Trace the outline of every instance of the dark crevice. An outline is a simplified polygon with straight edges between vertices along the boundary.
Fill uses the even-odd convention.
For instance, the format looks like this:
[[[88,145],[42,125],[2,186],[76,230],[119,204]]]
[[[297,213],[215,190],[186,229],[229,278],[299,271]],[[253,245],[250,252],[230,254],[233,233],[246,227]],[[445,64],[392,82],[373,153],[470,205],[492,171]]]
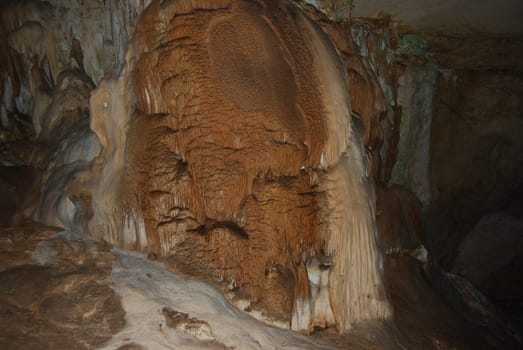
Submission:
[[[236,236],[242,239],[249,239],[249,236],[246,230],[235,223],[231,221],[218,221],[211,219],[207,219],[205,224],[186,231],[194,233],[201,235],[206,235],[211,234],[213,230],[220,229],[224,229]]]

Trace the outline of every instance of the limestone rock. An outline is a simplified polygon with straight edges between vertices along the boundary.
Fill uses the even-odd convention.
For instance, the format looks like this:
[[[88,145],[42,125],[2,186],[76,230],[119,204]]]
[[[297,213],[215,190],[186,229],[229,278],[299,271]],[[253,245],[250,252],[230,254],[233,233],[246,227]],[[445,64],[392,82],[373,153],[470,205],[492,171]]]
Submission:
[[[31,167],[25,166],[16,167],[12,166],[0,167],[0,200],[0,224],[5,225],[12,225],[24,220],[24,217],[32,217],[36,211],[41,188],[42,172],[37,169]]]
[[[230,1],[193,3],[184,1],[175,3],[153,2],[140,18],[128,61],[129,65],[119,80],[107,81],[91,98],[92,126],[105,149],[99,159],[102,174],[107,174],[96,186],[98,205],[89,227],[106,231],[106,240],[141,249],[165,258],[173,268],[233,285],[238,297],[249,300],[249,306],[278,321],[289,323],[294,314],[293,329],[312,332],[316,318],[323,318],[329,310],[308,309],[311,288],[305,265],[311,257],[323,255],[332,257],[328,289],[333,314],[339,331],[346,331],[355,322],[370,319],[388,319],[390,312],[382,281],[373,215],[372,188],[367,176],[361,131],[353,125],[344,69],[328,37],[295,5],[290,3]],[[134,87],[132,96],[125,90],[130,83]],[[359,283],[351,283],[352,276],[358,276]],[[114,128],[113,121],[124,128]]]
[[[523,52],[521,39],[488,37],[455,39],[443,36],[430,39],[436,53],[435,59],[444,69],[437,75],[430,143],[431,157],[429,173],[431,186],[432,200],[426,211],[428,244],[443,266],[450,269],[457,254],[459,244],[483,216],[503,210],[506,203],[516,201],[521,202],[522,179],[520,175],[523,170],[523,144],[520,136],[523,129],[522,111],[523,105],[519,97],[523,91],[523,81],[521,77]]]
[[[111,288],[98,282],[109,275],[114,257],[110,250],[110,246],[95,242],[88,237],[70,232],[58,232],[54,229],[38,226],[26,226],[1,230],[0,259],[0,280],[2,287],[0,294],[0,346],[6,349],[21,349],[25,348],[40,349],[88,349],[104,342],[124,325],[124,313],[118,297]]]
[[[211,328],[207,322],[192,318],[187,314],[176,311],[169,307],[164,307],[162,310],[162,314],[164,315],[166,324],[169,327],[180,330],[197,338],[201,340],[214,340],[214,336]]]
[[[424,247],[421,232],[421,206],[419,201],[412,193],[397,185],[377,187],[377,222],[381,240],[383,242],[385,274],[388,288],[394,308],[394,318],[396,326],[406,335],[405,343],[411,348],[466,348],[470,347],[493,348],[516,348],[521,345],[521,340],[514,331],[511,325],[505,322],[486,297],[464,278],[444,271],[428,250]],[[469,266],[475,266],[472,261]]]
[[[475,227],[460,245],[457,256],[453,264],[452,271],[467,278],[474,285],[492,298],[499,300],[517,300],[523,296],[523,287],[520,282],[521,262],[523,258],[523,220],[506,213],[501,212],[486,216],[479,221]]]

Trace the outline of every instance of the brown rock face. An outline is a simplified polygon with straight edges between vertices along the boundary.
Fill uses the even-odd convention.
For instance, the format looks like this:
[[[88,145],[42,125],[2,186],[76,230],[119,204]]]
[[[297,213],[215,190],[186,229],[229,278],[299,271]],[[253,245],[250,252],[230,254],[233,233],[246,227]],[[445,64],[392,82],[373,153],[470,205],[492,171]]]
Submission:
[[[12,228],[1,228],[0,233],[0,282],[2,286],[0,293],[0,347],[4,349],[89,349],[104,342],[123,327],[125,314],[118,296],[109,286],[97,282],[109,276],[114,256],[109,245],[92,241],[89,237],[69,232],[56,233],[56,229],[30,225],[22,227]]]
[[[293,329],[306,331],[336,325],[342,332],[360,320],[388,318],[390,311],[383,287],[373,214],[372,188],[367,178],[360,132],[353,127],[345,71],[329,39],[296,5],[287,2],[259,1],[181,2],[170,3],[153,2],[139,21],[127,73],[114,86],[135,86],[134,97],[118,100],[110,88],[100,87],[91,100],[92,126],[105,150],[99,160],[108,159],[102,173],[110,171],[115,181],[103,179],[93,200],[107,209],[95,208],[91,228],[101,225],[108,229],[109,240],[165,257],[175,268],[224,282],[240,297],[249,300],[251,308],[262,310],[266,318],[291,323]],[[123,110],[136,110],[129,127],[120,119],[123,130],[114,138],[115,129],[110,125],[111,115]],[[125,159],[125,146],[131,159]]]

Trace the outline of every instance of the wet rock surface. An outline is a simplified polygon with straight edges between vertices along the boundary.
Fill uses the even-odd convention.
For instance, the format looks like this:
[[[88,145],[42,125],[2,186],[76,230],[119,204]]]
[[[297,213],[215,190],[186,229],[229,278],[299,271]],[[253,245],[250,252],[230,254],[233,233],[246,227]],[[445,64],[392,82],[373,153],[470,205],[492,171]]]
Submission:
[[[114,257],[109,245],[92,241],[89,237],[48,227],[31,225],[17,228],[0,228],[0,331],[0,346],[4,349],[89,349],[106,341],[114,333],[123,327],[125,321],[120,299],[110,287],[100,282],[107,278],[110,273]]]

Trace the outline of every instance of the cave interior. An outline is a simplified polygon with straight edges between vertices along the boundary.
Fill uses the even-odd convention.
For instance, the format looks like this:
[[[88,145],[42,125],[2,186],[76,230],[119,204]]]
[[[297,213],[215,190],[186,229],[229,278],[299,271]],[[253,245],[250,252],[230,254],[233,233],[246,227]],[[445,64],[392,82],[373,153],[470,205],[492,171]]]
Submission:
[[[293,0],[103,0],[2,0],[0,8],[0,349],[519,349],[523,347],[523,99],[523,2],[512,0],[441,1]]]

